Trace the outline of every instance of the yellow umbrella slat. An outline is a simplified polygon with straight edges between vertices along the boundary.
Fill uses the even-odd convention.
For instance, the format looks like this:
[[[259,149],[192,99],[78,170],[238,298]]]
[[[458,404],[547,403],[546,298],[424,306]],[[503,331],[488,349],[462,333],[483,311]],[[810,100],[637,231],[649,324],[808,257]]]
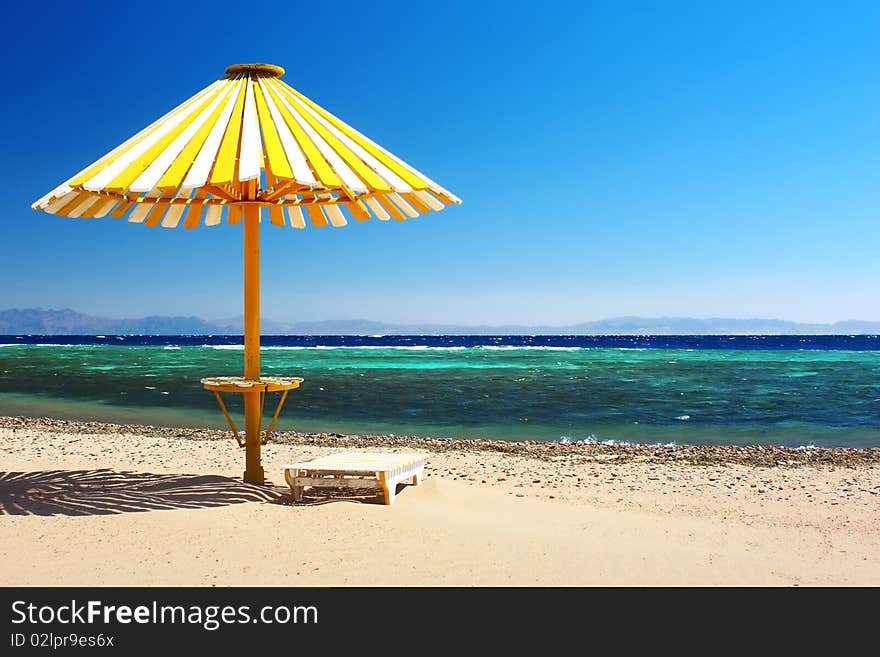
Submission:
[[[312,109],[340,130],[402,178],[410,185],[420,190],[429,186],[428,180],[417,171],[403,164],[396,158],[340,119],[318,105],[288,85],[280,81],[278,83]]]
[[[450,205],[454,203],[453,199],[449,196],[439,191],[434,189],[429,189],[428,193],[440,201],[445,205]]]
[[[337,173],[344,179],[349,175],[347,171],[353,171],[370,189],[383,191],[391,189],[389,183],[383,179],[341,141],[328,130],[307,111],[303,111],[303,107],[296,97],[286,92],[289,88],[273,82],[269,83],[280,90],[279,96],[289,111],[295,115],[305,131],[321,150],[323,155],[331,161]],[[359,189],[354,180],[348,186],[355,190]]]
[[[197,228],[200,224],[201,216],[206,206],[203,202],[206,198],[207,194],[205,190],[201,188],[194,189],[188,205],[183,206],[183,227],[187,229]],[[183,191],[178,193],[184,193]]]
[[[380,203],[394,219],[402,221],[406,219],[405,215],[384,195],[378,195],[376,198]]]
[[[280,226],[284,226],[286,222],[284,218],[282,207],[278,205],[270,205],[269,208],[269,218],[272,225]]]
[[[228,84],[231,88],[224,107],[213,124],[207,137],[198,152],[182,184],[182,188],[195,188],[202,187],[208,182],[208,178],[215,161],[228,125],[233,114],[244,82],[243,80],[236,80]]]
[[[345,205],[357,222],[358,221],[370,220],[370,216],[369,212],[364,205],[362,201],[357,201],[355,202],[347,202]]]
[[[275,121],[282,131],[286,128],[291,140],[285,142],[288,146],[288,154],[292,153],[296,160],[294,167],[294,178],[302,184],[315,185],[320,181],[321,186],[332,188],[342,186],[342,181],[324,157],[316,144],[310,139],[299,118],[288,103],[278,96],[276,91],[271,85],[265,84],[264,88],[268,91],[267,100],[276,111],[278,116]],[[366,187],[359,180],[354,187],[366,191]]]
[[[121,192],[125,191],[127,187],[152,161],[198,112],[206,99],[202,98],[199,102],[159,124],[156,129],[120,154],[107,166],[103,168],[92,177],[82,183],[83,188],[91,191],[114,190]],[[220,89],[216,88],[207,97],[209,98]]]
[[[234,87],[230,84],[221,93],[212,104],[210,110],[206,110],[190,127],[187,131],[189,139],[181,139],[184,143],[180,144],[171,162],[158,179],[153,184],[162,190],[169,189],[176,189],[181,186],[185,177],[193,165],[198,154],[205,144],[212,129],[217,122],[221,114],[234,96]]]
[[[117,203],[117,200],[111,198],[109,199],[104,199],[100,206],[96,210],[93,216],[96,218],[102,218],[106,216]]]
[[[100,200],[99,196],[86,195],[82,200],[67,213],[67,216],[74,218],[83,216],[88,210],[92,206]]]
[[[200,224],[201,217],[203,213],[205,206],[201,204],[192,204],[187,208],[183,223],[183,227],[186,229],[190,229],[197,228]]]
[[[234,177],[242,118],[242,111],[244,104],[245,90],[248,80],[244,79],[239,87],[237,96],[228,123],[225,127],[225,131],[214,161],[214,165],[208,180],[213,184],[231,183]]]
[[[107,199],[102,196],[95,196],[93,202],[84,210],[80,216],[85,219],[92,218],[97,218],[97,214],[106,204]]]
[[[403,191],[411,191],[412,187],[395,173],[372,155],[344,132],[337,127],[302,101],[299,96],[292,94],[287,95],[303,115],[308,115],[315,121],[320,124],[367,166],[374,171],[394,188]]]
[[[134,204],[134,203],[127,201],[121,201],[110,213],[110,218],[122,218],[125,214]]]
[[[185,111],[206,95],[222,85],[222,80],[213,83],[186,101],[164,115],[92,164],[85,168],[70,179],[67,184],[71,186],[80,186],[106,167],[113,163],[116,159],[150,135],[167,121],[172,119],[178,114]]]
[[[412,192],[408,193],[402,193],[401,197],[408,201],[418,212],[424,214],[428,213],[431,209],[418,195],[418,192]]]
[[[328,225],[327,219],[324,215],[320,206],[311,204],[305,206],[311,222],[313,226],[319,227]]]
[[[160,176],[170,164],[167,160],[166,151],[173,156],[174,144],[183,141],[181,148],[188,140],[185,136],[190,127],[194,123],[217,102],[218,91],[196,106],[189,112],[170,122],[141,144],[150,144],[147,148],[122,170],[117,173],[111,180],[103,185],[103,189],[108,191],[123,192],[127,190],[138,192],[144,192],[153,189]],[[119,160],[128,159],[124,154]]]
[[[216,109],[220,108],[226,94],[227,89],[222,89],[219,93],[211,97],[206,105],[199,107],[189,119],[182,122],[180,126],[157,144],[154,148],[158,153],[153,159],[148,153],[143,156],[150,163],[129,186],[130,191],[145,192],[157,187],[160,180],[167,170],[173,165],[187,145],[208,121]],[[176,188],[178,184],[172,185],[165,184],[164,188]],[[112,189],[112,185],[107,186]]]
[[[51,201],[45,201],[41,209],[50,214],[55,214],[71,200],[75,198],[80,193],[74,190],[70,190],[55,197],[49,197],[48,194],[46,198],[51,198]]]
[[[79,193],[66,195],[59,200],[58,206],[54,213],[62,215],[66,215],[80,205],[85,200],[90,197],[87,193],[81,192]],[[48,211],[53,212],[49,208]]]
[[[255,87],[255,95],[260,125],[263,131],[263,141],[265,152],[267,174],[277,178],[293,179],[293,172],[284,150],[278,131],[266,101],[262,85]]]
[[[159,203],[148,205],[152,208],[151,210],[143,222],[146,227],[155,227],[159,225],[163,215],[169,208],[169,204],[166,202],[159,202]]]

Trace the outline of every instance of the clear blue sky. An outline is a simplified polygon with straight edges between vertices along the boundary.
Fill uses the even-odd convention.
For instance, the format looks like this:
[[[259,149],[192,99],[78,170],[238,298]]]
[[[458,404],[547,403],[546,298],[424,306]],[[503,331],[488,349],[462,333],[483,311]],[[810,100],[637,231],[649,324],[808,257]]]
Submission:
[[[112,317],[183,313],[215,318],[241,315],[241,226],[167,230],[112,220],[73,220],[30,211],[29,203],[216,78],[232,63],[263,61],[285,66],[287,82],[456,193],[465,204],[405,223],[376,221],[300,231],[263,226],[263,315],[285,321],[360,318],[407,322],[563,324],[627,314],[787,318],[806,322],[880,317],[880,3],[677,2],[209,3],[153,1],[146,3],[13,3],[4,10],[3,197],[0,307],[67,307]]]

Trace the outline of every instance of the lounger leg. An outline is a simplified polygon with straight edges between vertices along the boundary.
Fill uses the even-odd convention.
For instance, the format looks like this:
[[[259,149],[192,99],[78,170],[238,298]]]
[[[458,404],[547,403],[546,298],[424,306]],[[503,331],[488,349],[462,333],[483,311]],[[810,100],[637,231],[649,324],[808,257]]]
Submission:
[[[301,502],[303,495],[303,486],[299,486],[295,485],[295,480],[300,474],[299,470],[292,472],[289,470],[285,470],[285,478],[291,490],[291,497],[294,502]]]
[[[393,505],[396,491],[396,484],[390,484],[387,480],[384,472],[380,472],[379,477],[380,483],[384,493],[384,499],[385,505]]]
[[[423,475],[423,470],[420,470],[415,473],[412,478],[412,485],[417,486],[421,484]]]

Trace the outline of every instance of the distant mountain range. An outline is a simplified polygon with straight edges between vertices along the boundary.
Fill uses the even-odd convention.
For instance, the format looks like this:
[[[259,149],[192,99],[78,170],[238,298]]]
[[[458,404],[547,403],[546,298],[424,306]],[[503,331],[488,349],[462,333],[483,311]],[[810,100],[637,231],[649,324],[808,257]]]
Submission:
[[[288,323],[262,319],[262,333],[268,335],[435,335],[439,334],[482,335],[712,335],[880,334],[880,321],[849,320],[828,324],[808,324],[776,319],[750,319],[665,317],[649,318],[629,316],[562,326],[491,325],[397,324],[365,320],[334,320]],[[242,317],[219,320],[206,320],[193,316],[152,316],[134,319],[110,319],[83,314],[70,309],[30,309],[0,310],[0,334],[91,335],[240,335],[242,331]]]

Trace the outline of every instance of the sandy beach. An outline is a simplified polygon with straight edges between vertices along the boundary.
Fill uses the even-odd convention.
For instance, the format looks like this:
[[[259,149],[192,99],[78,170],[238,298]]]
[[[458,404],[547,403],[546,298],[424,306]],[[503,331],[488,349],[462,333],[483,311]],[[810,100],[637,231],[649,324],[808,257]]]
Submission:
[[[6,585],[852,585],[880,585],[880,450],[790,450],[779,448],[711,448],[479,443],[392,437],[284,434],[264,449],[264,467],[272,485],[259,488],[241,483],[243,455],[226,432],[110,425],[21,418],[0,418],[4,455],[0,484],[0,582]],[[400,489],[394,507],[386,507],[371,493],[352,491],[307,493],[303,504],[293,505],[281,475],[282,465],[346,449],[430,452],[424,485]]]

